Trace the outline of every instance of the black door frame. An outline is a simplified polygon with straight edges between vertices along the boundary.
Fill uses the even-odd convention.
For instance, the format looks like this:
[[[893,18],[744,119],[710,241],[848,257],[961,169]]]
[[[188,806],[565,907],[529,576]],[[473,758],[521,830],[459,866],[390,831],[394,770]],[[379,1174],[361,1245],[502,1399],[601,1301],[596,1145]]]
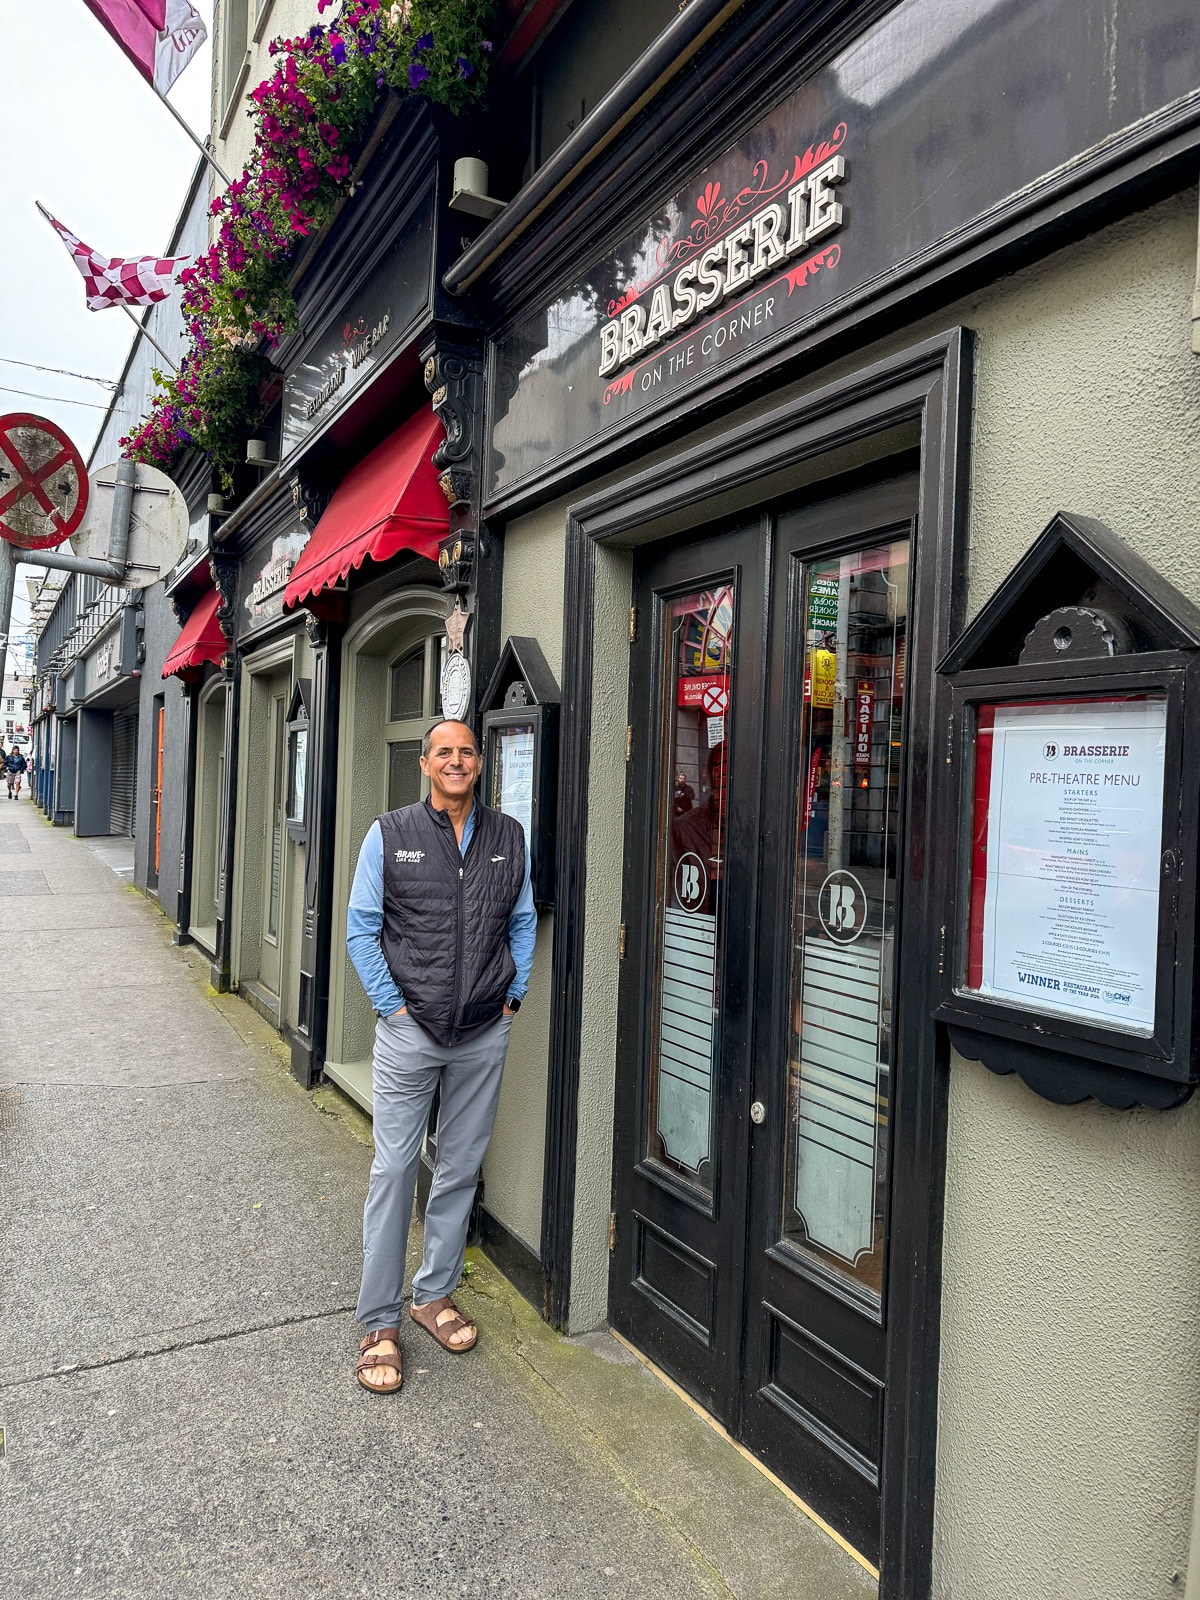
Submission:
[[[972,384],[972,341],[966,329],[952,328],[690,448],[574,505],[567,516],[558,850],[542,1243],[547,1315],[558,1327],[566,1326],[570,1304],[582,1019],[597,544],[656,524],[664,533],[713,518],[717,502],[751,486],[762,499],[778,492],[788,471],[906,424],[918,424],[921,438],[919,527],[930,554],[914,607],[934,641],[926,659],[939,660],[962,625],[965,596]],[[881,1537],[880,1600],[919,1600],[930,1592],[938,1393],[941,1255],[949,1047],[932,1014],[939,995],[938,952],[931,937],[923,994],[914,998],[922,1039],[893,1111],[901,1128],[894,1167]],[[909,916],[928,931],[936,928],[949,855],[934,846],[949,824],[947,786],[933,763],[913,778],[924,790],[924,827],[910,845]],[[927,684],[913,687],[912,714],[935,728],[950,724],[948,685],[932,670]]]

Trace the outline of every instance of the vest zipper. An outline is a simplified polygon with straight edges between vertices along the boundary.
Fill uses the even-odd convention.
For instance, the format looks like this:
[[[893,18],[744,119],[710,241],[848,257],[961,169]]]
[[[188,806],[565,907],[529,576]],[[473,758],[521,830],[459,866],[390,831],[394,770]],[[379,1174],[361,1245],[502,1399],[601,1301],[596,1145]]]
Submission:
[[[451,827],[452,846],[458,859],[458,889],[456,963],[452,1026],[456,1033],[461,1025],[461,998],[465,937],[465,890],[464,881],[466,860],[474,846],[479,824],[477,820],[464,857]]]

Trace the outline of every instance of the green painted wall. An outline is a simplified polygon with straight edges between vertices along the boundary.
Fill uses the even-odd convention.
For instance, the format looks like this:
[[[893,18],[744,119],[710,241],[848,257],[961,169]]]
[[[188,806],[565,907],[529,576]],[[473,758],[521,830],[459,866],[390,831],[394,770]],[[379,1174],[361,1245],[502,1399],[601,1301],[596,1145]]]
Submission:
[[[958,1058],[951,1067],[945,1224],[934,1595],[941,1600],[1155,1600],[1184,1592],[1200,1401],[1200,1097],[1174,1113],[1114,1113],[1093,1104],[1061,1108]],[[1114,226],[864,352],[784,388],[731,420],[740,420],[942,328],[962,323],[977,334],[968,610],[975,612],[1059,508],[1098,517],[1200,602],[1200,366],[1190,348],[1198,196],[1193,190]],[[619,919],[629,555],[605,551],[599,562],[590,804],[585,1002],[571,1323],[578,1330],[602,1320],[606,1312],[617,925]],[[506,631],[535,633],[557,668],[561,623],[562,542],[568,499],[512,523],[505,536]],[[523,1104],[544,1089],[548,1028],[529,1029],[519,1061]],[[536,1151],[505,1180],[530,1203],[541,1178]],[[676,447],[683,448],[728,426],[726,418]]]
[[[993,1600],[1165,1600],[1182,1592],[1172,1575],[1186,1570],[1200,1395],[1200,1098],[1171,1113],[1116,1113],[1092,1103],[1066,1109],[1046,1104],[1014,1079],[998,1080],[977,1064],[955,1060],[951,1074],[945,1225],[935,1593],[942,1600],[984,1595]],[[1097,517],[1200,602],[1200,364],[1190,350],[1190,312],[1196,257],[1196,195],[1193,191],[1115,227],[968,302],[955,315],[978,335],[968,608],[976,611],[1059,507]]]

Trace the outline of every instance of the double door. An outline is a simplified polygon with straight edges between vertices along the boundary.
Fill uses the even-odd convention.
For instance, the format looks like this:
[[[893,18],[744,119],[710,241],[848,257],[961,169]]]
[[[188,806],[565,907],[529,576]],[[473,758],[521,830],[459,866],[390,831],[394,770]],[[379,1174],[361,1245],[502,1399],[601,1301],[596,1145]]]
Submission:
[[[636,574],[624,900],[626,952],[621,981],[610,1315],[614,1326],[667,1371],[871,1560],[878,1559],[893,1082],[906,1069],[903,1006],[905,954],[895,934],[904,874],[907,622],[916,506],[916,480],[903,475],[768,515],[643,560]]]

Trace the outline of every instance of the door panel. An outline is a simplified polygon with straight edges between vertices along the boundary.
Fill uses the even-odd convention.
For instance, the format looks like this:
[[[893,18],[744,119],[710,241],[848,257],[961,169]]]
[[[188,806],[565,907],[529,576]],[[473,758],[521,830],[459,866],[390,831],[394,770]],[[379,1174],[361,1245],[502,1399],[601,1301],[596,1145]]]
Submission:
[[[756,828],[764,531],[756,524],[676,550],[644,567],[637,583],[638,633],[631,659],[632,764],[639,778],[630,784],[627,803],[625,916],[628,940],[622,974],[617,1121],[616,1234],[610,1301],[613,1322],[722,1419],[732,1418],[736,1403],[744,1223],[745,1145],[744,1110],[755,891],[754,855],[744,847]]]
[[[260,951],[259,982],[276,997],[281,993],[282,960],[281,947],[284,918],[286,851],[285,783],[287,744],[287,702],[290,677],[286,673],[269,681],[267,700],[268,730],[267,758],[264,769],[264,854],[262,932]]]
[[[632,754],[627,796],[625,880],[626,957],[621,978],[614,1190],[616,1232],[610,1291],[611,1319],[873,1560],[877,1556],[883,1407],[891,1082],[897,1068],[896,1013],[902,978],[895,920],[901,891],[909,561],[916,508],[915,477],[872,484],[641,560],[634,577],[638,632],[631,660]]]
[[[751,1138],[743,1439],[870,1558],[878,1556],[891,1081],[895,1058],[896,920],[901,855],[909,564],[917,485],[905,478],[779,518],[775,548],[778,589],[772,600],[773,655],[768,713],[781,727],[765,776],[764,839],[776,868],[762,877],[762,966],[754,1092],[765,1111]]]

